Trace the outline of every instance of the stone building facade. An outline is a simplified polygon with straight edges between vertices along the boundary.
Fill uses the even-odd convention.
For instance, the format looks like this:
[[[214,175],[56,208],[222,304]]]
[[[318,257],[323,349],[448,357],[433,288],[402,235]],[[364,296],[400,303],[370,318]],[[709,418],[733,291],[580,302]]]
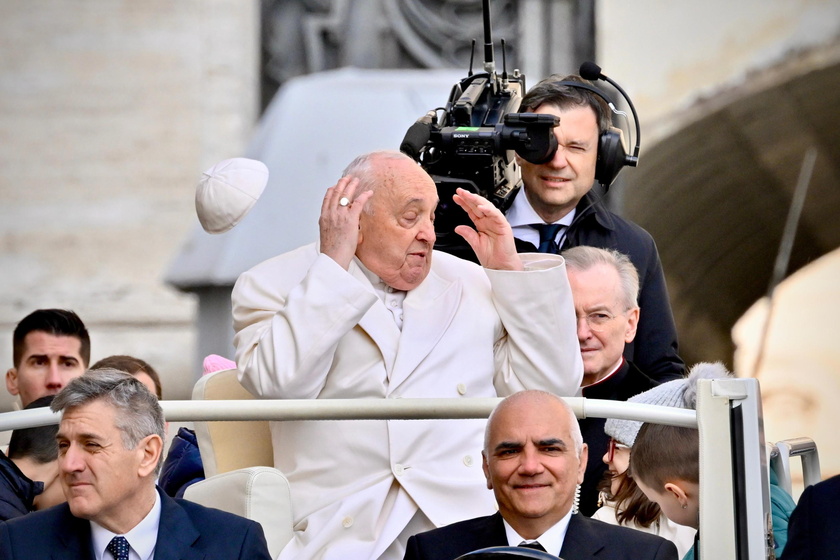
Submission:
[[[197,223],[192,199],[200,172],[222,159],[243,154],[273,85],[300,73],[345,65],[411,67],[436,36],[417,23],[445,8],[454,14],[471,4],[460,0],[287,0],[109,0],[8,0],[0,3],[0,364],[11,365],[11,332],[18,320],[37,307],[76,309],[91,329],[94,360],[116,353],[135,354],[161,370],[167,398],[187,398],[200,367],[197,358],[197,298],[168,286],[163,277]],[[517,20],[506,38],[531,84],[547,72],[574,72],[588,48],[607,74],[625,86],[641,115],[643,141],[641,167],[623,172],[611,195],[618,207],[653,233],[662,253],[687,360],[723,359],[732,365],[731,325],[765,291],[804,148],[815,145],[820,153],[792,269],[840,245],[837,221],[840,148],[836,94],[840,79],[840,0],[757,0],[713,2],[498,0],[498,12]],[[361,36],[394,43],[396,37],[414,37],[420,42],[374,51]],[[464,55],[464,46],[451,45],[433,66],[443,66]],[[5,391],[0,391],[0,411],[13,406]],[[407,29],[390,29],[382,22],[401,22]],[[466,35],[481,34],[473,19]],[[385,19],[370,18],[372,5]],[[580,42],[594,28],[590,45]]]
[[[115,353],[133,354],[148,361],[163,374],[165,396],[188,398],[194,379],[194,299],[163,283],[163,272],[194,222],[193,192],[201,171],[221,159],[239,154],[254,126],[258,114],[259,6],[256,0],[111,1],[13,0],[0,3],[0,320],[0,362],[3,371],[12,365],[11,333],[17,321],[36,308],[56,307],[76,310],[91,332],[93,361]],[[0,410],[12,404],[5,390],[1,390]]]

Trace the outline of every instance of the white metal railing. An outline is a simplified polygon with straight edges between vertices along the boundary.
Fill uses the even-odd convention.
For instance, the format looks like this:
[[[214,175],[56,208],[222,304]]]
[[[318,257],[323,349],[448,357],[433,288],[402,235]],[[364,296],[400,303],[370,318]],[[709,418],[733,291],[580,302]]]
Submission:
[[[578,417],[616,418],[699,428],[700,439],[701,560],[713,558],[764,560],[765,534],[762,521],[769,513],[766,478],[767,460],[761,427],[760,395],[757,381],[753,379],[699,380],[697,411],[652,405],[571,397],[565,398]],[[167,421],[239,421],[268,420],[281,421],[304,420],[441,419],[486,418],[501,398],[409,399],[229,400],[160,401]],[[0,431],[59,423],[60,417],[45,408],[0,413]],[[733,479],[736,471],[731,442],[741,440],[743,447],[743,464],[738,466],[747,481],[746,490],[738,488]],[[730,414],[734,407],[742,408],[744,433],[734,439]],[[739,509],[748,513],[747,531],[737,529],[736,513]]]
[[[501,398],[416,399],[330,399],[284,400],[218,400],[160,401],[167,421],[242,421],[265,420],[280,421],[303,420],[434,419],[486,418]],[[570,397],[565,398],[578,417],[617,418],[692,427],[697,427],[696,411],[634,403]],[[0,431],[55,424],[59,422],[61,416],[42,408],[0,413]]]

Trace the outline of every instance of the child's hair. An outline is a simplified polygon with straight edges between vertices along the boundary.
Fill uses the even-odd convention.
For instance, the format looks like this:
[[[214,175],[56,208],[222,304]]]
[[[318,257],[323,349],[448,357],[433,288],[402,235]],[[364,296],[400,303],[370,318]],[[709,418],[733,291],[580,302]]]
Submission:
[[[625,472],[614,476],[607,471],[599,489],[613,501],[617,521],[623,525],[631,525],[634,521],[636,525],[647,528],[657,521],[661,515],[661,511],[658,505],[647,498],[636,483],[629,467]],[[615,496],[611,492],[611,481],[619,479],[619,486]]]
[[[699,437],[697,429],[665,425],[645,423],[640,430],[632,448],[631,457],[631,468],[637,478],[656,491],[662,491],[666,483],[678,480],[699,484]]]

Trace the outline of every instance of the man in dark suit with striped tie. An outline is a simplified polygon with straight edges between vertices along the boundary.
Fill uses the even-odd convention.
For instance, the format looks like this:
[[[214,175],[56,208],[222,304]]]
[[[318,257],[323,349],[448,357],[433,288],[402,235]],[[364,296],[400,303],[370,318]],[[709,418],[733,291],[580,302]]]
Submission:
[[[677,560],[677,552],[673,543],[657,536],[591,519],[572,511],[576,485],[582,481],[587,457],[587,446],[583,443],[577,420],[568,405],[560,398],[542,391],[522,391],[505,399],[491,414],[486,430],[483,465],[488,487],[493,490],[500,512],[490,516],[471,519],[413,536],[408,541],[405,560],[453,560],[471,551],[494,546],[527,546],[570,560],[597,558],[601,560]]]
[[[559,146],[552,159],[542,164],[535,164],[517,156],[521,171],[523,186],[515,193],[504,213],[511,226],[520,252],[541,252],[558,253],[570,247],[587,246],[616,250],[629,256],[640,275],[639,305],[641,310],[636,339],[625,348],[625,357],[659,383],[684,376],[684,364],[678,353],[677,335],[660,258],[654,240],[647,231],[607,209],[600,195],[591,190],[596,182],[607,188],[615,176],[602,171],[599,138],[612,127],[611,111],[602,98],[584,87],[592,84],[575,75],[563,77],[554,75],[538,83],[523,98],[518,111],[553,115],[561,118],[554,130]]]

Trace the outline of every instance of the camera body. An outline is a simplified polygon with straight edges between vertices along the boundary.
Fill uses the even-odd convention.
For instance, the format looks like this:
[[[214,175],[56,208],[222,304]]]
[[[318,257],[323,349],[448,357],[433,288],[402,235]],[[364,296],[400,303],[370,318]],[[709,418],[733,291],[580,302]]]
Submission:
[[[428,112],[409,129],[400,149],[419,162],[435,181],[440,201],[436,213],[436,248],[474,261],[472,250],[454,230],[456,226],[471,223],[467,215],[452,199],[456,189],[461,188],[485,197],[504,211],[512,200],[512,195],[521,184],[520,173],[515,154],[534,163],[549,161],[558,146],[552,129],[559,123],[559,118],[549,115],[517,112],[525,90],[525,77],[517,70],[508,78],[506,71],[500,77],[493,71],[491,62],[485,64],[489,71],[469,75],[454,86],[445,107]]]

